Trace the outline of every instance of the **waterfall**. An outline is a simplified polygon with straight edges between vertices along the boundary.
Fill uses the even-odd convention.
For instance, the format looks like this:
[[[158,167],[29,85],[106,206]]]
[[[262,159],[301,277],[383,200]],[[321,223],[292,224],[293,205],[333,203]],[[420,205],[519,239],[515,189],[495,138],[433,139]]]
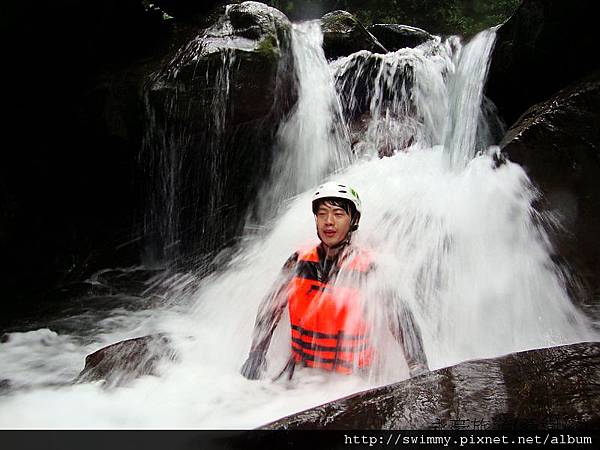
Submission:
[[[274,151],[275,157],[271,170],[270,181],[265,184],[258,199],[261,219],[270,218],[282,203],[296,195],[316,185],[329,174],[349,165],[353,156],[348,152],[349,138],[343,123],[341,108],[322,48],[323,38],[319,22],[313,21],[293,25],[292,48],[298,83],[299,98],[295,109],[287,121],[282,124],[278,132]]]
[[[541,224],[545,219],[531,206],[538,195],[521,166],[509,162],[497,168],[483,147],[490,142],[483,120],[490,117],[488,104],[482,114],[482,90],[494,31],[485,32],[463,47],[456,38],[440,39],[385,55],[360,52],[327,65],[320,48],[321,32],[314,24],[295,25],[293,42],[300,96],[296,109],[279,128],[274,168],[262,188],[263,220],[271,220],[262,235],[244,241],[223,267],[208,276],[167,279],[169,307],[132,312],[117,308],[109,318],[95,324],[94,337],[80,338],[77,329],[61,333],[48,329],[12,334],[0,346],[0,378],[28,389],[12,393],[0,401],[0,425],[9,427],[118,428],[250,428],[348,394],[407,378],[408,372],[400,347],[385,326],[374,327],[373,338],[380,356],[370,374],[349,376],[298,367],[293,379],[273,381],[290,354],[290,320],[285,312],[275,332],[269,352],[267,376],[259,381],[247,381],[238,372],[248,353],[258,305],[276,282],[283,263],[300,246],[317,244],[310,201],[314,185],[324,179],[343,180],[358,190],[364,203],[360,227],[353,240],[375,253],[378,270],[365,288],[368,312],[376,325],[385,314],[386,304],[377,296],[383,287],[408,304],[421,331],[431,370],[472,359],[493,357],[523,350],[598,339],[587,319],[569,300],[565,276],[552,261],[553,248]],[[126,387],[104,392],[100,383],[67,385],[81,368],[84,356],[104,344],[159,331],[169,333],[178,353],[178,361],[160,365],[157,377],[143,377]],[[54,412],[58,401],[63,407],[61,416]],[[222,86],[227,86],[227,74],[223,72]]]
[[[444,144],[446,148],[449,167],[456,169],[463,169],[475,155],[478,151],[485,150],[493,143],[490,134],[485,130],[494,118],[489,116],[489,110],[484,110],[483,97],[483,91],[489,67],[490,57],[496,37],[496,29],[492,28],[479,33],[469,44],[462,49],[456,71],[451,78],[449,90],[449,107],[448,122]]]
[[[365,156],[389,156],[416,144],[429,147],[443,142],[443,134],[448,114],[448,95],[447,78],[454,69],[454,56],[461,44],[455,37],[444,41],[437,38],[414,48],[407,48],[383,55],[362,51],[336,61],[332,65],[337,89],[340,93],[346,119],[352,132],[354,153]]]
[[[149,238],[144,259],[147,264],[162,261],[173,261],[181,256],[183,234],[189,231],[190,223],[195,231],[201,231],[207,241],[214,241],[217,236],[211,235],[217,227],[217,212],[223,197],[223,147],[225,139],[230,78],[235,62],[235,55],[232,51],[221,52],[219,61],[213,66],[209,66],[204,75],[213,85],[214,94],[210,103],[200,115],[190,110],[194,105],[190,100],[186,101],[186,94],[177,83],[178,66],[182,59],[194,58],[202,49],[197,40],[178,53],[167,69],[154,74],[150,79],[144,95],[147,122],[140,161],[141,166],[146,173],[146,191],[147,205],[143,219],[144,235]],[[158,113],[151,100],[154,93],[168,84],[175,86],[166,90],[165,96],[155,100],[164,104],[165,115],[157,117]],[[205,123],[204,136],[195,136],[191,130],[191,123],[200,118]],[[206,197],[201,194],[209,186],[210,190],[200,214],[192,200]],[[204,167],[201,180],[196,172],[190,171],[190,167]]]
[[[216,252],[240,237],[245,212],[253,206],[259,184],[268,173],[272,158],[271,143],[281,118],[296,100],[296,93],[290,82],[292,68],[289,31],[281,24],[288,21],[278,10],[265,7],[266,32],[259,38],[248,39],[246,26],[239,18],[258,5],[248,1],[243,5],[228,5],[216,23],[196,36],[177,50],[172,58],[148,78],[145,88],[146,125],[143,146],[139,160],[145,176],[144,196],[147,205],[143,219],[143,235],[147,239],[145,265],[156,263],[177,267],[206,267]],[[280,153],[288,155],[286,140],[296,140],[292,131],[281,133],[282,148]],[[306,114],[306,107],[299,106],[298,115]]]
[[[147,206],[144,217],[144,235],[148,237],[145,260],[147,264],[160,261],[172,261],[181,256],[181,250],[185,245],[184,235],[190,233],[189,227],[203,234],[207,242],[215,241],[214,230],[218,228],[218,208],[223,204],[223,155],[229,102],[230,78],[235,66],[235,54],[231,51],[221,52],[219,60],[207,67],[204,76],[214,92],[209,105],[196,105],[176,79],[183,60],[196,58],[204,48],[195,40],[176,55],[170,65],[150,77],[144,96],[147,122],[140,162],[146,174],[146,190]],[[200,119],[205,125],[203,136],[197,136],[192,131],[192,123]],[[194,203],[194,199],[205,199],[202,211]],[[163,105],[159,114],[154,106],[155,101]],[[190,168],[205,168],[202,172]],[[202,194],[210,191],[208,197]],[[201,106],[202,111],[194,111]]]

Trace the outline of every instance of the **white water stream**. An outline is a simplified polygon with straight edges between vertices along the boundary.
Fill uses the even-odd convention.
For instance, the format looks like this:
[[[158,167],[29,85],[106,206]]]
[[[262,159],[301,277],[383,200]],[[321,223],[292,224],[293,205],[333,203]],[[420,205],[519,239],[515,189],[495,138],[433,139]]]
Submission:
[[[7,379],[15,389],[0,397],[0,428],[250,428],[357,391],[408,377],[400,348],[384,329],[378,341],[383,360],[369,376],[331,374],[309,369],[297,369],[292,380],[271,381],[289,356],[289,320],[284,314],[270,347],[268,376],[260,381],[248,381],[238,371],[247,355],[257,308],[288,256],[304,243],[316,243],[310,200],[312,186],[333,170],[339,170],[332,179],[341,179],[355,187],[363,199],[364,211],[356,242],[374,249],[380,269],[375,282],[392,289],[409,304],[421,329],[431,370],[476,358],[492,357],[522,350],[597,339],[585,317],[569,302],[564,277],[552,263],[550,245],[531,204],[536,194],[522,169],[511,162],[494,169],[490,152],[471,158],[448,155],[455,146],[475,146],[483,80],[480,66],[464,71],[461,64],[471,64],[473,52],[489,52],[494,33],[481,34],[463,49],[457,41],[429,43],[383,56],[361,55],[382,60],[376,84],[386,89],[373,90],[366,117],[369,122],[355,147],[361,158],[339,158],[346,131],[340,132],[339,106],[328,93],[348,68],[348,59],[327,66],[314,44],[320,42],[319,28],[305,23],[295,27],[294,50],[297,61],[304,59],[314,71],[298,72],[302,89],[298,111],[283,128],[279,151],[291,152],[281,159],[270,183],[279,190],[273,195],[286,205],[262,236],[249,237],[224,270],[199,281],[190,275],[168,281],[171,307],[133,312],[117,309],[84,333],[60,334],[48,329],[12,334],[0,347],[0,379]],[[85,355],[109,343],[161,331],[171,334],[180,359],[161,365],[160,376],[147,376],[115,389],[103,390],[100,382],[65,386],[82,368]],[[412,67],[412,83],[393,84],[396,68],[407,64]],[[394,156],[379,159],[375,157],[382,138]],[[301,154],[305,151],[323,152],[319,164]],[[402,125],[410,124],[412,140],[402,131]],[[476,54],[482,64],[487,64],[487,55]],[[286,180],[303,174],[305,181]]]

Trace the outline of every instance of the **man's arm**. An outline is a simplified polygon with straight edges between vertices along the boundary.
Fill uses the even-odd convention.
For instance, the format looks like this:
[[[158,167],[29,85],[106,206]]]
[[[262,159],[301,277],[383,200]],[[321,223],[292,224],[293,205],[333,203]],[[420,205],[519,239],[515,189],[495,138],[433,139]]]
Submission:
[[[404,301],[399,298],[395,295],[389,297],[388,310],[388,320],[391,332],[403,349],[411,377],[421,374],[429,370],[426,356],[424,352],[420,330],[416,322],[412,313]]]
[[[270,293],[264,298],[259,307],[254,327],[252,342],[248,358],[242,367],[241,372],[243,376],[249,379],[259,379],[266,366],[266,355],[275,329],[287,305],[287,290],[289,282],[293,275],[293,268],[297,259],[297,254],[293,254],[286,262],[279,277]]]

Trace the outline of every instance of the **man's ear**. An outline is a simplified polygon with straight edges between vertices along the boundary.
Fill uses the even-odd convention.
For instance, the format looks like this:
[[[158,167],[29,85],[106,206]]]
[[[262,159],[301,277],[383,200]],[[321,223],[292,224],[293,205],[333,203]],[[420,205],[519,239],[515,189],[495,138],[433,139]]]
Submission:
[[[359,225],[360,215],[359,213],[355,213],[354,218],[353,216],[350,229],[351,231],[355,231],[358,229]]]

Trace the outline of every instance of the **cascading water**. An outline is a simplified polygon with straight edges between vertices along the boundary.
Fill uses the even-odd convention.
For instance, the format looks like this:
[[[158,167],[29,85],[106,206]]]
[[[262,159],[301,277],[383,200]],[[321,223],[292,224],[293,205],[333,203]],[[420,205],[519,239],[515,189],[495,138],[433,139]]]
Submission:
[[[486,153],[472,158],[476,146],[474,125],[480,120],[481,97],[464,94],[480,91],[485,80],[477,75],[479,86],[464,87],[457,74],[466,74],[478,54],[482,64],[488,63],[478,36],[462,50],[457,40],[431,42],[383,56],[362,52],[327,67],[314,42],[320,41],[319,28],[306,23],[294,29],[296,51],[317,74],[298,70],[301,95],[296,112],[283,127],[278,149],[282,156],[266,185],[284,186],[273,199],[295,195],[269,224],[267,233],[246,242],[224,269],[205,278],[170,287],[168,294],[176,306],[117,317],[120,323],[103,324],[94,343],[47,330],[12,335],[0,346],[1,378],[30,389],[14,391],[0,400],[0,425],[10,427],[247,428],[373,386],[407,377],[401,350],[385,326],[375,328],[373,337],[383,357],[369,376],[332,374],[298,367],[293,379],[272,381],[289,356],[290,336],[289,319],[284,315],[275,333],[268,356],[269,368],[265,379],[249,382],[238,373],[248,351],[257,307],[274,282],[285,259],[301,245],[317,243],[310,205],[311,185],[289,181],[299,171],[315,184],[331,170],[338,169],[333,178],[345,180],[360,192],[364,209],[356,244],[369,247],[377,257],[378,270],[365,288],[369,311],[377,324],[386,307],[377,295],[383,288],[409,305],[421,330],[431,370],[474,358],[491,357],[526,349],[597,339],[584,316],[570,303],[562,273],[551,262],[552,249],[532,204],[537,194],[521,168],[509,162],[497,168]],[[44,383],[67,383],[80,370],[84,355],[108,342],[158,331],[170,332],[180,359],[160,366],[160,377],[144,377],[124,387],[103,392],[100,382],[48,389]],[[345,121],[354,129],[354,151],[365,156],[340,171],[351,158],[325,157],[314,167],[300,153],[321,150],[324,155],[336,155],[343,146],[342,131],[327,135],[326,130],[341,126],[335,102],[321,93],[329,92],[329,69],[336,80]],[[372,84],[359,88],[349,85],[352,74]],[[315,123],[309,112],[311,104],[322,120]],[[469,110],[468,130],[458,130],[467,123],[459,116]],[[61,402],[63,415],[54,415],[54,402]],[[474,148],[460,157],[466,141]],[[384,146],[387,158],[373,158]],[[448,170],[448,155],[455,163],[454,170]],[[299,151],[298,155],[283,157],[283,153]],[[65,366],[62,372],[50,360]],[[356,127],[357,119],[366,126]]]
[[[288,19],[275,9],[247,2],[242,5],[228,5],[217,21],[177,50],[174,56],[147,80],[144,93],[147,120],[140,165],[145,176],[145,208],[143,236],[147,243],[145,264],[157,263],[169,267],[203,267],[222,246],[239,236],[243,223],[243,213],[254,200],[259,183],[267,174],[271,159],[270,146],[278,123],[294,102],[296,93],[291,87],[289,40]],[[247,29],[255,8],[260,9],[264,23],[254,25],[251,32]]]
[[[300,25],[295,25],[292,37],[292,46],[299,87],[299,96],[297,106],[290,118],[281,127],[277,136],[275,159],[271,171],[271,183],[266,183],[259,197],[260,209],[259,217],[263,220],[276,210],[283,203],[294,196],[314,186],[330,173],[335,172],[351,163],[351,156],[348,151],[349,139],[346,129],[343,125],[342,113],[337,95],[328,71],[327,61],[322,50],[323,35],[319,31],[320,25],[316,21]]]
[[[145,102],[147,122],[143,151],[140,156],[141,165],[147,175],[148,203],[144,219],[144,234],[152,239],[146,247],[146,264],[161,261],[172,261],[180,256],[185,223],[200,224],[196,228],[201,228],[207,241],[215,240],[209,233],[217,228],[215,221],[217,208],[222,204],[223,190],[223,178],[218,176],[223,170],[222,148],[224,139],[230,80],[230,75],[234,69],[235,57],[234,52],[220,52],[220,61],[213,67],[207,68],[205,76],[211,78],[214,94],[211,102],[202,114],[189,112],[191,101],[184,100],[186,93],[177,85],[178,61],[193,58],[204,48],[195,41],[179,52],[167,69],[155,74],[150,78],[145,94]],[[158,113],[150,99],[153,91],[161,88],[171,82],[174,87],[172,91],[165,89],[166,95],[159,100],[164,106],[164,117],[157,117]],[[200,198],[207,185],[211,187],[211,194],[204,201],[203,214],[191,216],[185,212],[197,210],[190,205],[194,198]],[[205,124],[205,136],[194,136],[190,131],[190,123],[200,118]],[[188,167],[198,167],[200,157],[205,168],[202,179],[195,179]]]
[[[449,100],[450,108],[444,143],[448,157],[449,167],[453,169],[463,169],[472,159],[478,151],[485,150],[493,143],[487,125],[495,118],[486,117],[483,101],[483,90],[490,62],[490,56],[496,36],[496,30],[492,28],[478,34],[461,52],[456,72],[452,76],[449,89]]]
[[[448,116],[448,95],[447,78],[454,70],[454,54],[459,43],[456,37],[443,41],[437,38],[423,44],[416,49],[407,48],[383,55],[363,51],[335,61],[332,65],[336,86],[341,95],[345,115],[352,133],[355,153],[368,156],[389,156],[416,143],[429,147],[443,142],[443,132]]]

